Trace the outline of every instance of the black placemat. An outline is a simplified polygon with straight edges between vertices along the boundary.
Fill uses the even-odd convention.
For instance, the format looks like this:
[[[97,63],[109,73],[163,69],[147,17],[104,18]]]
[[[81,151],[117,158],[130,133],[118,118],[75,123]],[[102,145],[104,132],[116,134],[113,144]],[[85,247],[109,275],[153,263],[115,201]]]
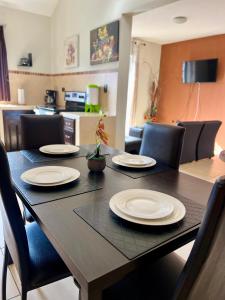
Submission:
[[[158,227],[139,225],[126,221],[116,216],[109,208],[109,201],[102,201],[98,203],[94,203],[86,206],[74,209],[74,212],[78,215],[124,255],[129,259],[132,259],[147,252],[165,242],[183,233],[200,224],[203,214],[204,208],[198,204],[185,198],[178,197],[185,205],[187,212],[183,221],[173,225]]]
[[[88,150],[82,147],[80,147],[80,151],[76,153],[67,155],[51,155],[45,154],[41,152],[37,149],[33,150],[22,150],[20,151],[30,162],[35,163],[47,162],[51,162],[64,159],[68,159],[78,157],[84,157],[87,155],[88,151]]]
[[[101,187],[95,183],[95,179],[93,178],[80,177],[79,179],[73,182],[64,185],[53,187],[41,187],[33,186],[23,182],[20,178],[21,172],[17,171],[13,171],[13,182],[17,188],[17,192],[22,195],[31,206],[61,199],[89,192],[101,189]]]
[[[136,179],[153,174],[155,174],[163,172],[170,170],[172,170],[172,168],[160,162],[157,162],[155,166],[148,168],[133,168],[125,167],[117,165],[112,162],[112,156],[108,156],[106,160],[106,166],[110,168],[121,173],[134,179]]]

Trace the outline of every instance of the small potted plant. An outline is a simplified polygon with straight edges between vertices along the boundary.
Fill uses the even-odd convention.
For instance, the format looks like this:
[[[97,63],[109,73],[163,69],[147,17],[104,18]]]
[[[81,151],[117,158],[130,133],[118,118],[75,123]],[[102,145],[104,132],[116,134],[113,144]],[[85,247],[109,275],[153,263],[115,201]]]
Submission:
[[[98,123],[96,131],[96,146],[95,151],[87,155],[88,165],[88,167],[91,171],[96,172],[102,172],[104,169],[106,165],[106,161],[105,157],[106,156],[101,154],[101,142],[102,142],[106,145],[108,145],[108,135],[105,131],[104,120],[103,122],[103,117],[101,117]]]

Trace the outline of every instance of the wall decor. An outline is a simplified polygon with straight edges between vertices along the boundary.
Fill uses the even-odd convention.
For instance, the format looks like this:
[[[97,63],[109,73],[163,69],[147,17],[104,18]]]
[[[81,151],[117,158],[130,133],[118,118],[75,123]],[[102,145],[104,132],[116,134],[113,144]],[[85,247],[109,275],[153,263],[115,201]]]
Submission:
[[[113,22],[105,25],[91,31],[90,34],[90,61],[91,65],[101,64],[110,62],[114,62],[119,60],[119,21],[115,21]]]
[[[64,43],[65,57],[65,67],[68,68],[78,67],[79,63],[79,35],[74,35],[67,38]]]

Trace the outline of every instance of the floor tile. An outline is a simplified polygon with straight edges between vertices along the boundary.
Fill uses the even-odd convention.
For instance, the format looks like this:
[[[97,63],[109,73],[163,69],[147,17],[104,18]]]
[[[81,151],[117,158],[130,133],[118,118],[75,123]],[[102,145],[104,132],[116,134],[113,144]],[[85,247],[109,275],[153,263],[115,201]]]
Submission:
[[[180,248],[175,251],[175,253],[181,257],[186,261],[188,258],[194,243],[194,242],[195,241],[191,242]]]
[[[225,162],[221,161],[218,157],[219,156],[216,156],[211,159],[203,159],[198,161],[194,161],[189,163],[183,164],[180,167],[180,171],[189,175],[197,177],[201,179],[206,180],[214,183],[217,177],[225,175]]]
[[[27,295],[28,295],[27,300],[74,300],[78,300],[78,289],[75,285],[71,276],[69,278],[55,282],[55,283],[50,284],[38,289],[30,291]],[[19,296],[15,298],[11,300],[21,300]]]
[[[7,276],[7,298],[9,299],[13,297],[15,297],[19,295],[19,291],[17,287],[9,270],[8,269]],[[0,284],[2,280],[2,274],[3,260],[3,256],[1,250],[0,253]],[[0,296],[1,294],[1,283],[0,285]]]

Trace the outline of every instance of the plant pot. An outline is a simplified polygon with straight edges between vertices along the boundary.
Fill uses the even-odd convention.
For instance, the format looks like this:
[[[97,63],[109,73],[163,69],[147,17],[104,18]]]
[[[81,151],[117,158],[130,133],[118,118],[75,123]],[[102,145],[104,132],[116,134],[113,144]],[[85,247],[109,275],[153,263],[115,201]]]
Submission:
[[[104,156],[103,157],[95,158],[88,159],[88,168],[91,170],[89,171],[96,172],[102,172],[105,168],[106,164],[106,160]]]

